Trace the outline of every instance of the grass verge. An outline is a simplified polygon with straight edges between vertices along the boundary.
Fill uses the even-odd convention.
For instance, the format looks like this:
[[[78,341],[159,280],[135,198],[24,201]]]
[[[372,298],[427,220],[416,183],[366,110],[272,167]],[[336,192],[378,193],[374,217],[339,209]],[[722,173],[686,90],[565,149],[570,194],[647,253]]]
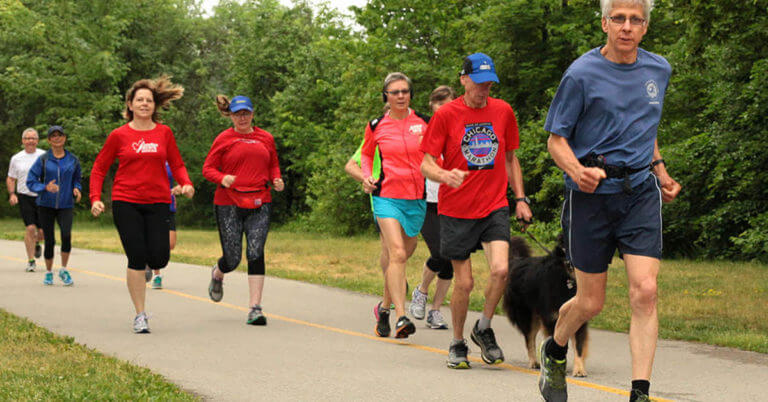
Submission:
[[[194,401],[198,399],[146,369],[101,354],[76,343],[71,337],[62,337],[0,309],[0,395],[3,400],[166,400]]]
[[[664,260],[659,277],[659,304],[660,338],[689,340],[759,352],[768,354],[768,321],[764,319],[768,312],[768,265],[746,262]],[[373,235],[364,236],[336,237],[328,235],[282,230],[278,228],[270,232],[266,247],[267,275],[337,287],[369,294],[380,294],[382,283],[378,260],[380,243]],[[590,323],[593,327],[620,332],[628,332],[630,314],[628,301],[626,272],[622,260],[614,259],[609,271],[606,301],[603,312]],[[178,233],[178,246],[172,253],[172,261],[204,265],[212,265],[221,254],[217,232],[213,230],[182,229]],[[117,231],[110,225],[89,221],[77,221],[73,230],[73,246],[107,251],[122,252]],[[482,253],[475,253],[472,258],[476,286],[471,295],[470,308],[477,311],[482,309],[484,286],[487,282],[488,266]],[[422,241],[407,266],[407,279],[413,287],[420,282],[422,267],[429,252]],[[5,239],[21,240],[23,234],[19,220],[0,220],[0,232]],[[73,260],[70,265],[77,267],[78,261]],[[246,269],[243,261],[239,269]],[[172,271],[166,280],[172,280]]]

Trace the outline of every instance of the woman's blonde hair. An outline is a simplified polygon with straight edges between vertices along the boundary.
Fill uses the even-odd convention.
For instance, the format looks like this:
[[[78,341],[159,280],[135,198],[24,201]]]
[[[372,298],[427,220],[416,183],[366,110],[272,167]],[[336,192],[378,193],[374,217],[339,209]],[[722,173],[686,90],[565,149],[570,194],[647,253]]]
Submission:
[[[184,88],[177,84],[173,84],[168,75],[163,75],[155,79],[143,79],[136,81],[126,93],[125,103],[126,103],[123,115],[129,121],[133,121],[134,115],[128,106],[133,100],[138,90],[143,89],[149,89],[152,93],[155,106],[152,116],[152,120],[157,123],[161,123],[160,114],[160,109],[168,110],[171,102],[180,98],[183,96]]]

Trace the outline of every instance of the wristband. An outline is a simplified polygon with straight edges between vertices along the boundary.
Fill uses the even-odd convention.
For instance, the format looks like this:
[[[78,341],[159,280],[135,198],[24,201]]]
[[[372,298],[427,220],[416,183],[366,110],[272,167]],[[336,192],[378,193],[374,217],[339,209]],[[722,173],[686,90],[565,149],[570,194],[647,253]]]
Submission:
[[[666,168],[666,163],[664,159],[659,159],[654,161],[650,164],[650,168],[653,169],[658,165],[663,163]]]

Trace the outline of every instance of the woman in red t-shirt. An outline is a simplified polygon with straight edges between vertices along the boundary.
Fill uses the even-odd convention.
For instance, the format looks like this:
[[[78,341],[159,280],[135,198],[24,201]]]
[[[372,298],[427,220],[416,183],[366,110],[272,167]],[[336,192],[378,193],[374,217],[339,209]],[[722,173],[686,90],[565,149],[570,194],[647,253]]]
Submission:
[[[106,209],[101,197],[103,180],[114,160],[118,159],[119,165],[114,178],[112,193],[113,218],[128,260],[127,273],[127,286],[137,314],[134,320],[134,333],[150,333],[145,309],[145,269],[161,269],[167,265],[169,258],[169,206],[171,199],[165,165],[167,161],[176,180],[181,186],[181,193],[190,199],[194,194],[194,189],[188,175],[172,132],[169,127],[160,123],[159,109],[168,107],[170,102],[183,96],[183,88],[172,83],[167,76],[155,80],[143,79],[135,82],[126,94],[126,106],[124,113],[127,123],[111,132],[93,164],[90,181],[91,213],[97,217]]]
[[[203,168],[203,177],[218,185],[214,198],[214,206],[223,254],[213,267],[209,287],[209,296],[216,303],[223,298],[223,279],[225,274],[236,269],[240,262],[242,253],[242,237],[245,233],[247,244],[246,253],[250,299],[247,325],[266,325],[266,318],[262,311],[261,302],[265,271],[264,248],[269,227],[271,208],[271,187],[278,191],[284,190],[273,136],[266,131],[252,125],[253,115],[253,105],[250,99],[244,96],[236,96],[230,100],[221,94],[217,98],[217,107],[222,114],[232,120],[233,126],[222,132],[216,137],[206,158]]]

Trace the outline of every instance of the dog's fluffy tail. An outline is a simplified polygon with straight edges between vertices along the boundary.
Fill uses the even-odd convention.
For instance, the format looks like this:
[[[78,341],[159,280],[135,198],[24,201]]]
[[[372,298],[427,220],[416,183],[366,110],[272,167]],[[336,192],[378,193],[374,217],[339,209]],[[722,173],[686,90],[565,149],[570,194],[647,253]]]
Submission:
[[[509,257],[511,258],[518,259],[527,258],[531,256],[531,252],[530,248],[524,238],[517,236],[515,236],[510,238]]]

